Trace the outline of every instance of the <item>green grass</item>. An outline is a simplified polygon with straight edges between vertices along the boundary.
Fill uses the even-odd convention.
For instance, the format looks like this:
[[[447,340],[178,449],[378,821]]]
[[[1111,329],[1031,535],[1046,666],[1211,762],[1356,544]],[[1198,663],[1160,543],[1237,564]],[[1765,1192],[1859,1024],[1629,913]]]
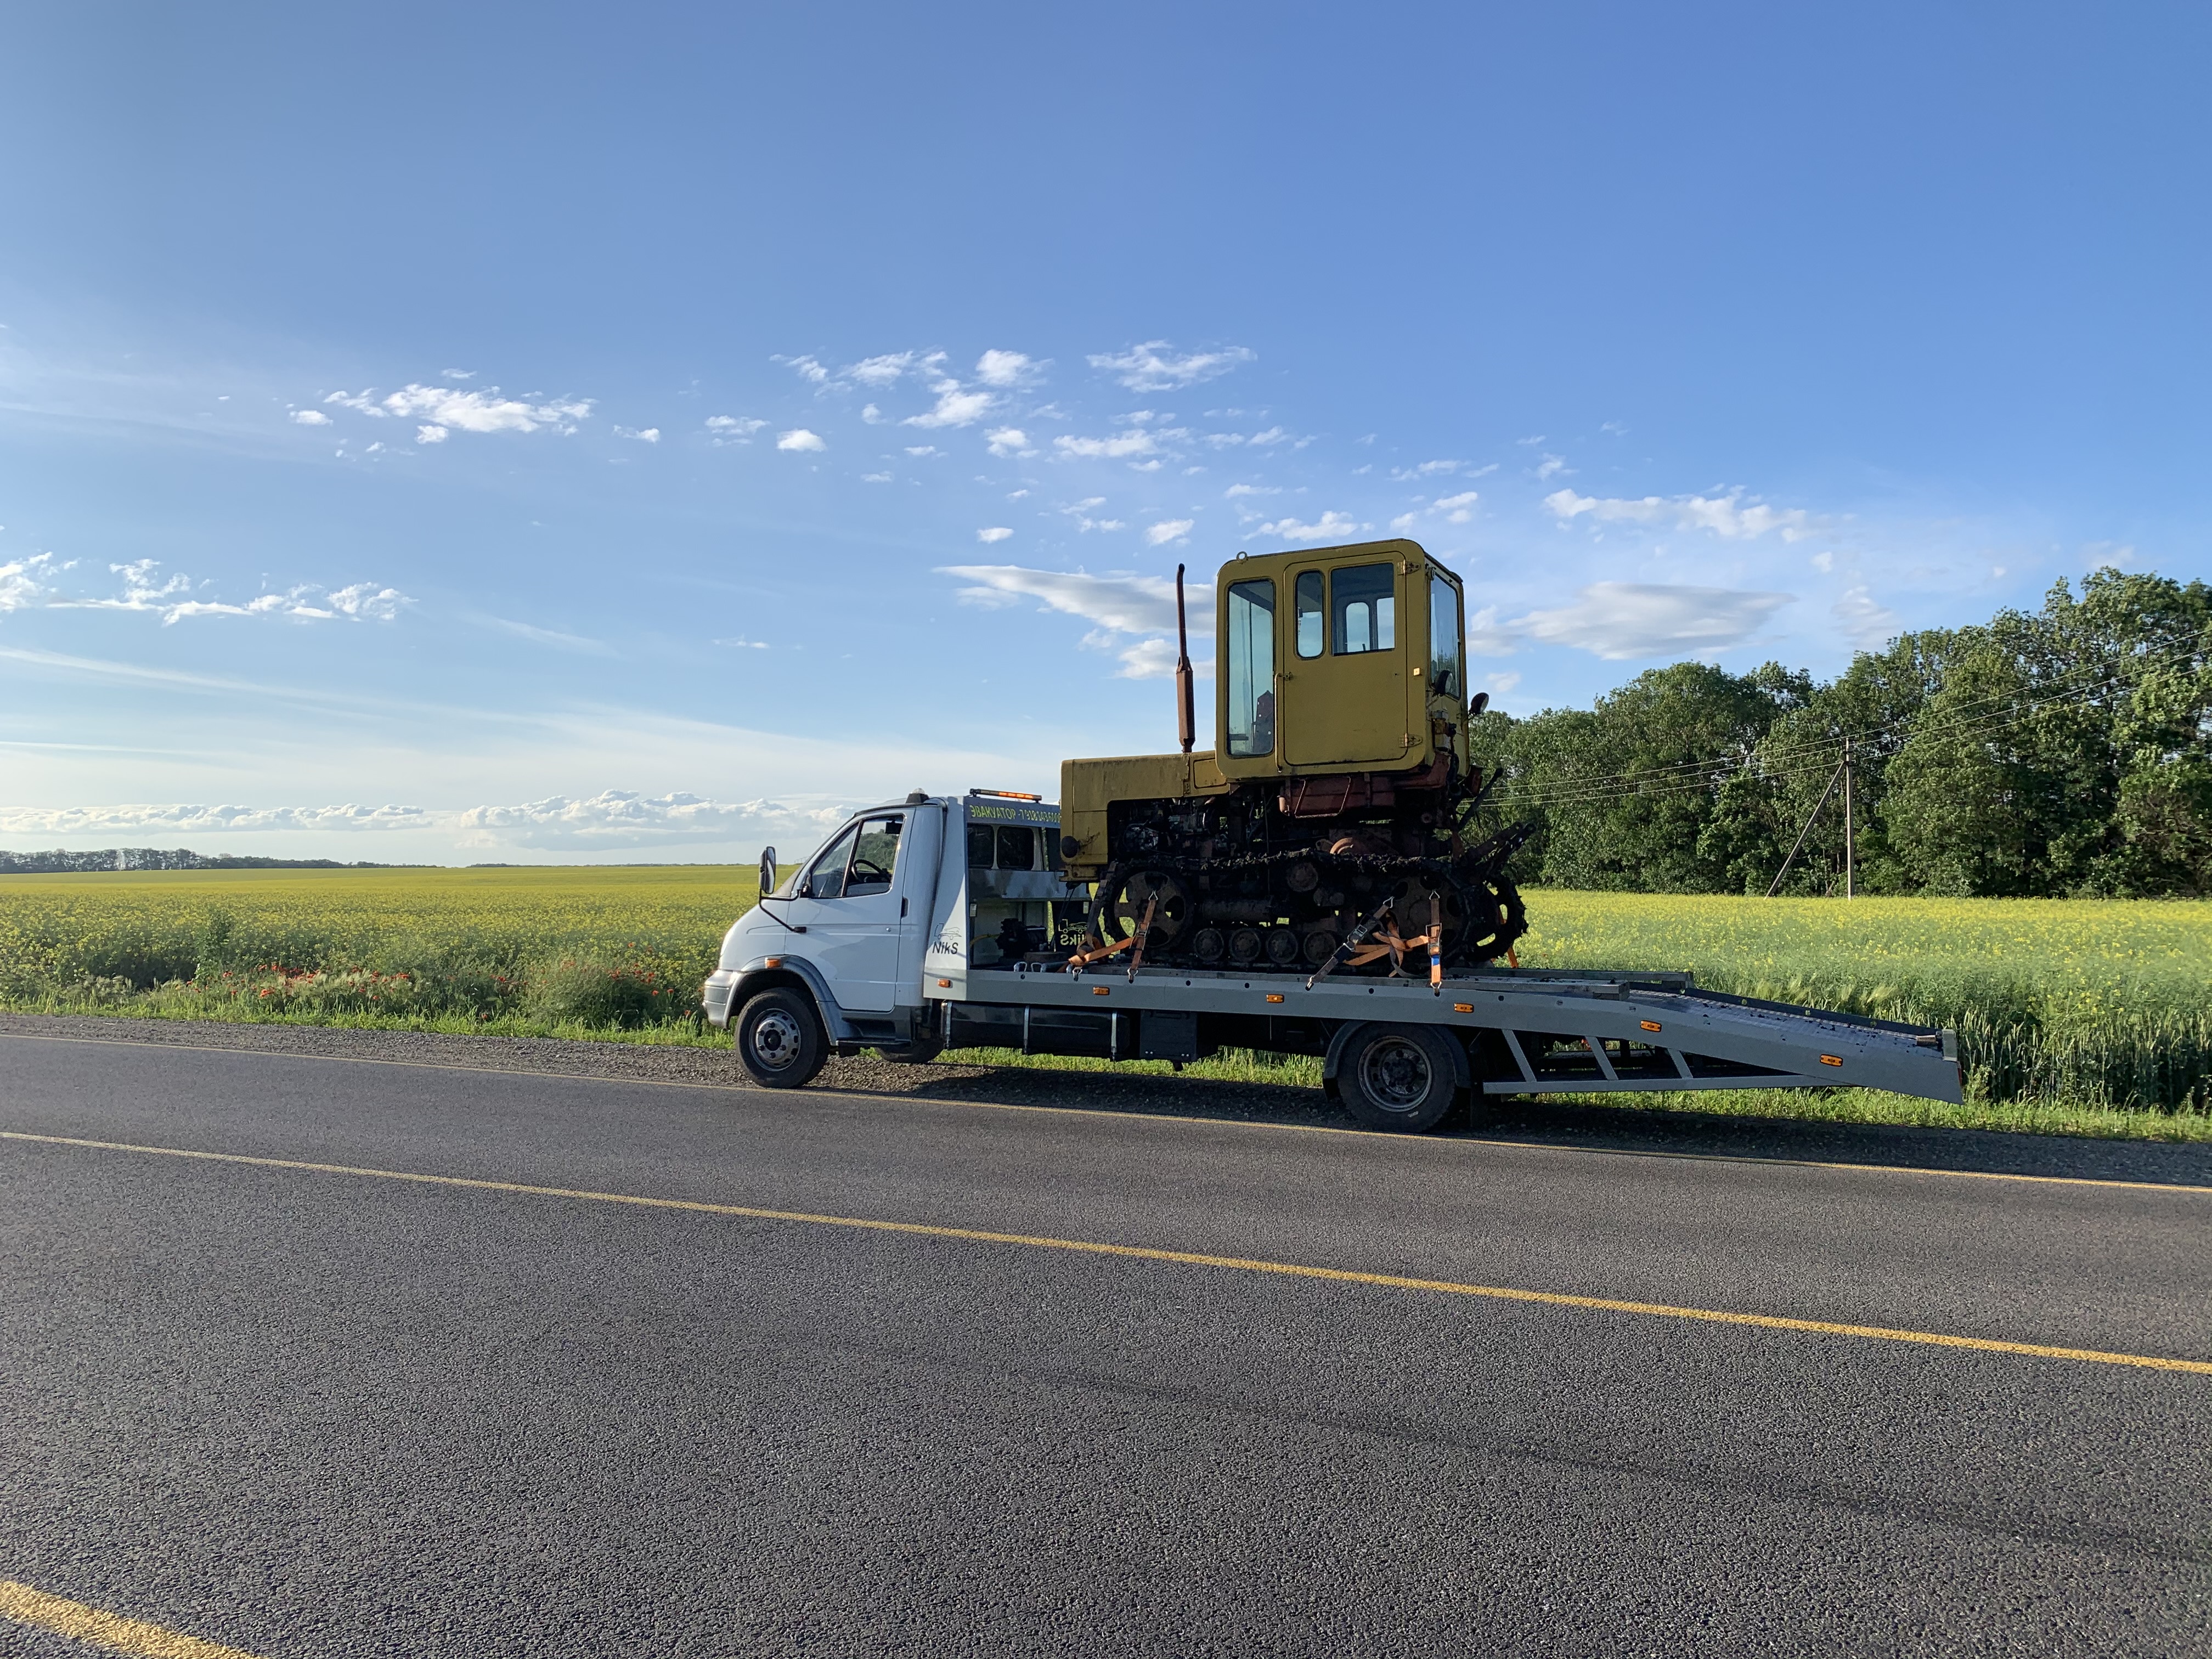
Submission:
[[[474,870],[155,872],[0,878],[0,1008],[702,1044],[727,1041],[697,1024],[697,994],[726,927],[756,896],[750,868],[674,866]],[[1869,899],[1845,902],[1533,890],[1523,966],[1692,969],[1704,986],[1958,1029],[1971,1097],[1963,1109],[1857,1091],[1749,1091],[1594,1097],[1618,1107],[2212,1139],[2212,903]],[[1185,1068],[1193,1076],[1311,1086],[1319,1071],[1311,1060],[1230,1054]],[[990,1054],[988,1062],[1085,1068],[1107,1063]]]

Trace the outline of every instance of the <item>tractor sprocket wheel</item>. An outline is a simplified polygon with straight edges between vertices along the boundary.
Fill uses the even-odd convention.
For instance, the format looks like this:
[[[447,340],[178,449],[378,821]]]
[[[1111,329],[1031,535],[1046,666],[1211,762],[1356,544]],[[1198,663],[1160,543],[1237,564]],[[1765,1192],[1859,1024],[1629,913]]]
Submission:
[[[1188,887],[1174,872],[1157,867],[1139,866],[1109,877],[1099,885],[1093,926],[1107,939],[1117,941],[1131,937],[1150,915],[1150,927],[1146,946],[1147,952],[1171,949],[1189,924],[1193,910]]]

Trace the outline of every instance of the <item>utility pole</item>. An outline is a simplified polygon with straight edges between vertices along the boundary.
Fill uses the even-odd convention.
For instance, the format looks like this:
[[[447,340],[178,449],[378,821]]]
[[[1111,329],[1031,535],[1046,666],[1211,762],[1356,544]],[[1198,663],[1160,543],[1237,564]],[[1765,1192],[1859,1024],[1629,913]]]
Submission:
[[[1843,757],[1844,812],[1846,823],[1846,900],[1855,897],[1854,865],[1855,861],[1855,839],[1853,793],[1853,776],[1851,763],[1851,740],[1847,735],[1844,739]]]

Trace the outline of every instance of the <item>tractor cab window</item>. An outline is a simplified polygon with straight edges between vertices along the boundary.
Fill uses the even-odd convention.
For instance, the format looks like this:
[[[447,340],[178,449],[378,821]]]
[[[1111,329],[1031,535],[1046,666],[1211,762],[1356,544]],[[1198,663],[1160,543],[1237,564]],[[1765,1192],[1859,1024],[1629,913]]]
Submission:
[[[1316,570],[1300,573],[1295,582],[1295,649],[1300,659],[1317,658],[1323,653],[1325,635],[1324,573]]]
[[[1429,573],[1430,648],[1430,694],[1464,702],[1466,695],[1460,592],[1457,583],[1433,568]]]
[[[1273,752],[1275,724],[1273,671],[1275,589],[1273,580],[1261,580],[1232,584],[1228,592],[1226,611],[1226,746],[1230,757],[1260,757]]]
[[[1386,562],[1342,568],[1332,573],[1332,651],[1338,655],[1358,654],[1395,648],[1395,566]]]

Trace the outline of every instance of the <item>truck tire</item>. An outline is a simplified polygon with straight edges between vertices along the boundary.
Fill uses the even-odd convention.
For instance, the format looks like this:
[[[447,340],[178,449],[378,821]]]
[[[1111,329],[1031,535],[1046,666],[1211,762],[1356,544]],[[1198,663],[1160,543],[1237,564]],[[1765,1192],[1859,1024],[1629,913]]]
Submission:
[[[1458,1069],[1448,1035],[1428,1026],[1374,1024],[1357,1030],[1340,1055],[1335,1080],[1340,1098],[1350,1115],[1364,1128],[1417,1133],[1431,1130],[1443,1121],[1460,1099]]]
[[[745,1003],[733,1024],[733,1046],[739,1067],[756,1085],[769,1088],[796,1088],[805,1085],[818,1073],[827,1056],[828,1046],[817,1012],[807,994],[788,988],[775,988],[758,993]]]

